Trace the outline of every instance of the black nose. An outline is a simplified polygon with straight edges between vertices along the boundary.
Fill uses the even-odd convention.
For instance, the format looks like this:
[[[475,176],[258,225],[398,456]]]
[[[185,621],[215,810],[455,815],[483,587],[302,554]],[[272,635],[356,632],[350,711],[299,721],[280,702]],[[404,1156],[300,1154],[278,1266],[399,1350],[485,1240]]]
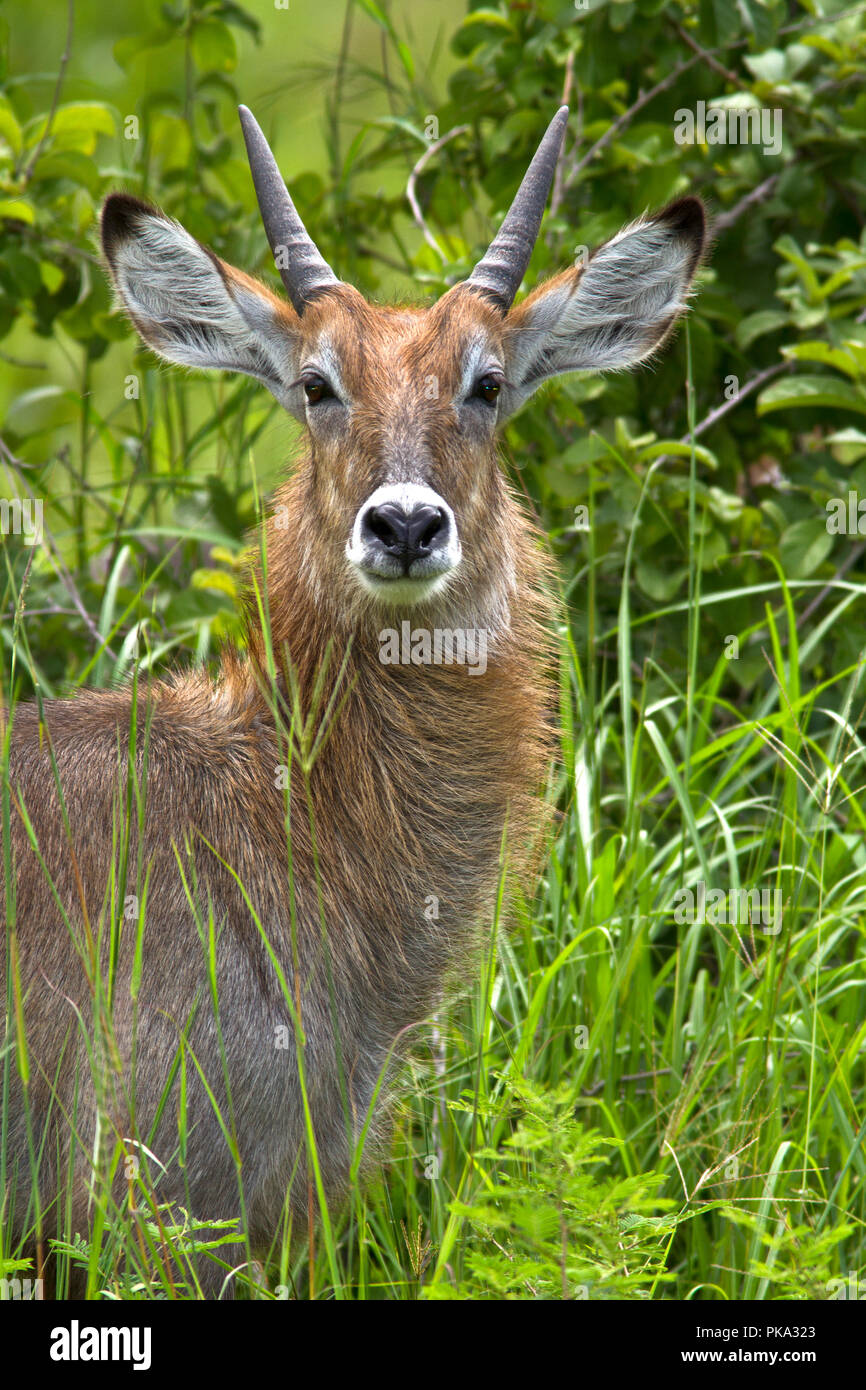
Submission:
[[[436,544],[442,544],[447,535],[448,519],[444,510],[427,504],[417,506],[408,513],[396,502],[387,502],[367,510],[362,522],[362,536],[368,542],[374,538],[390,555],[402,560],[406,573],[414,560],[428,556]]]

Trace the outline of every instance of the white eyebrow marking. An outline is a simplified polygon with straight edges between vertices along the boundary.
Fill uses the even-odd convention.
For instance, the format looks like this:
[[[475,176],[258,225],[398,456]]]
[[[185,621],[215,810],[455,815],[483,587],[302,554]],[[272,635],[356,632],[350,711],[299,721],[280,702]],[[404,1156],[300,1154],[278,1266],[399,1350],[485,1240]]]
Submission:
[[[344,402],[348,401],[345,387],[340,369],[340,360],[327,333],[323,332],[315,348],[304,363],[303,371],[320,371],[322,376],[326,378],[336,393]]]
[[[479,375],[485,370],[502,372],[502,367],[493,351],[485,334],[479,333],[470,342],[465,354],[462,375],[457,399],[463,401],[469,397]]]

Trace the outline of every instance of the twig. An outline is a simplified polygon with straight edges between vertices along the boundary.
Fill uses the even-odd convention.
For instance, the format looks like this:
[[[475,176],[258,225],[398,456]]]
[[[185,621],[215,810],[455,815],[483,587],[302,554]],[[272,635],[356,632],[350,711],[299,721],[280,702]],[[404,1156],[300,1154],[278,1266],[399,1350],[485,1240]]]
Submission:
[[[697,437],[713,427],[717,422],[738,405],[747,396],[766,382],[791,369],[794,364],[792,360],[776,364],[758,373],[747,382],[730,400],[726,400],[712,410],[695,427],[693,434],[688,433],[681,437],[680,443],[688,444],[693,437]],[[652,466],[655,470],[663,463],[669,461],[671,456],[662,455],[653,460]]]
[[[102,635],[87,610],[79,594],[71,573],[64,562],[57,543],[47,525],[43,525],[43,539],[47,541],[47,548],[56,572],[67,591],[77,612],[95,641],[115,661],[116,655]]]
[[[406,195],[415,221],[421,230],[427,243],[445,264],[449,258],[441,249],[427,226],[416,197],[415,190],[417,179],[433,156],[448,142],[460,134],[469,132],[470,126],[465,124],[453,128],[433,143],[424,152],[414,166],[407,182]]]
[[[42,538],[57,575],[66,589],[78,614],[94,639],[115,660],[115,654],[104,640],[95,623],[88,612],[79,594],[72,576],[63,559],[58,545],[48,525],[43,520],[42,531]],[[2,451],[16,467],[29,466],[20,464],[1,441]],[[32,500],[36,500],[33,488],[27,487]]]
[[[44,146],[50,134],[58,105],[66,70],[71,54],[72,37],[74,25],[74,0],[68,0],[68,19],[65,49],[61,58],[51,106],[44,131],[38,143],[28,166],[24,173],[24,180],[25,184],[29,181]]]
[[[739,389],[734,397],[725,401],[709,413],[694,429],[695,438],[714,426],[722,417],[733,409],[748,395],[768,381],[792,368],[794,362],[787,361],[777,364],[758,373]],[[686,433],[681,442],[688,443],[692,436]]]
[[[56,248],[74,259],[76,258],[86,261],[97,267],[101,267],[101,262],[98,256],[70,242],[57,238],[43,236],[41,230],[22,222],[16,226],[16,232],[25,238],[38,242],[40,247],[49,248]]]
[[[27,369],[40,370],[47,370],[47,364],[43,362],[29,361],[17,358],[0,350],[0,359],[14,366]]]
[[[701,60],[702,55],[696,54],[676,66],[671,72],[648,91],[640,94],[634,103],[618,117],[603,135],[590,148],[587,152],[571,169],[565,179],[565,184],[567,188],[589,163],[634,119],[635,115],[656,97],[671,86],[686,72]]]
[[[762,201],[772,192],[780,176],[780,172],[772,175],[747,194],[731,208],[714,218],[712,229],[715,234],[726,230],[735,223],[750,206]]]
[[[712,64],[717,55],[736,51],[749,46],[751,39],[743,38],[707,51],[701,48],[682,30],[682,36],[685,42],[695,50],[691,59],[683,61],[664,79],[658,83],[648,92],[639,96],[635,103],[622,114],[605,133],[571,169],[564,180],[566,189],[593,158],[603,149],[633,120],[634,116],[656,96],[669,87],[685,72],[700,61]],[[851,6],[832,15],[811,16],[780,28],[779,35],[785,35],[831,23],[835,23],[843,18],[866,10],[866,3]],[[741,79],[732,71],[716,65],[724,74],[727,79],[739,85]]]
[[[50,606],[39,608],[32,608],[28,607],[26,610],[28,617],[49,615],[54,616],[60,615],[65,616],[76,616],[78,611],[74,608],[68,608],[57,605],[50,605]],[[0,622],[7,621],[14,621],[16,615],[13,613],[0,615]]]
[[[564,191],[564,161],[565,145],[563,141],[556,167],[550,206],[550,217],[554,217],[562,202]],[[573,82],[574,62],[574,50],[570,49],[567,56],[561,104],[569,107]]]
[[[34,464],[26,463],[15,456],[6,444],[4,440],[0,436],[0,453],[8,466],[18,469],[32,469],[37,466]]]
[[[359,242],[354,246],[359,255],[376,260],[394,270],[407,275],[411,274],[411,269],[404,264],[378,250]]]
[[[342,92],[351,35],[351,27],[353,8],[352,0],[347,0],[342,29],[340,48],[335,73],[332,106],[329,114],[331,129],[331,149],[333,164],[333,181],[339,185],[341,177],[339,111],[342,99]]]
[[[712,69],[733,85],[740,86],[741,80],[738,74],[727,68],[715,58],[714,53],[721,50],[708,51],[702,48],[700,44],[677,22],[670,20],[674,28],[682,40]]]
[[[844,561],[837,568],[832,579],[815,597],[806,607],[796,622],[797,629],[801,628],[830,593],[835,585],[857,561],[866,550],[866,542],[861,542],[850,550]]]
[[[623,1074],[619,1079],[620,1085],[643,1080],[654,1079],[660,1076],[673,1074],[673,1067],[665,1067],[656,1069],[641,1071],[629,1074]],[[603,1080],[592,1084],[589,1088],[583,1088],[581,1094],[586,1097],[590,1097],[603,1090],[607,1082]]]
[[[844,18],[866,10],[866,4],[860,3],[830,14],[811,16],[805,19],[796,21],[779,29],[779,36],[809,28],[818,27],[824,24],[835,24]],[[750,39],[746,38],[738,41],[736,47],[748,46]]]

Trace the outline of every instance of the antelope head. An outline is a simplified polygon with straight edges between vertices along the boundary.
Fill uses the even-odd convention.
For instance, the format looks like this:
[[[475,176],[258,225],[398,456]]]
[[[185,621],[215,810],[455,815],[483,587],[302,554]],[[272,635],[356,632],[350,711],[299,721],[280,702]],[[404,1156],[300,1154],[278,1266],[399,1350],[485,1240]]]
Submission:
[[[166,360],[190,367],[234,370],[257,378],[309,431],[310,451],[303,477],[303,505],[295,517],[302,567],[319,597],[337,595],[354,609],[425,605],[465,621],[497,622],[514,587],[514,553],[522,521],[498,468],[496,431],[544,380],[567,371],[623,369],[644,361],[660,346],[683,309],[704,242],[704,211],[698,198],[685,197],[627,226],[587,259],[555,276],[513,306],[535,243],[562,144],[568,108],[553,117],[494,242],[469,276],[428,308],[375,307],[335,275],[305,230],[257,121],[241,106],[240,117],[262,219],[289,301],[202,247],[180,224],[129,195],[109,196],[102,217],[102,244],[119,296],[145,342]]]

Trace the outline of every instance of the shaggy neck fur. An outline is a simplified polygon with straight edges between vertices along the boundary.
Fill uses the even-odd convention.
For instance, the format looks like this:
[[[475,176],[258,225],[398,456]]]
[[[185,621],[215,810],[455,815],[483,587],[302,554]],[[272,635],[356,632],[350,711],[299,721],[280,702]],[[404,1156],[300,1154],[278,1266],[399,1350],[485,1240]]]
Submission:
[[[426,1013],[475,940],[479,918],[490,913],[499,884],[506,826],[509,869],[526,868],[529,836],[540,824],[537,797],[550,749],[545,707],[549,698],[549,603],[545,588],[547,564],[539,543],[498,472],[494,476],[500,522],[489,556],[478,546],[465,585],[420,606],[387,609],[358,588],[354,604],[347,605],[340,540],[318,527],[314,460],[308,459],[280,491],[266,533],[266,586],[261,561],[256,569],[259,591],[267,593],[271,640],[287,722],[294,690],[305,719],[313,709],[315,684],[323,668],[328,672],[311,724],[318,729],[331,694],[338,705],[306,781],[293,754],[291,816],[304,844],[310,817],[316,837],[325,925],[340,936],[330,951],[337,966],[362,971],[378,994],[380,1018],[383,984],[393,984],[391,1027],[398,1028]],[[398,628],[405,618],[416,628],[484,626],[490,632],[486,672],[472,676],[465,665],[386,665],[380,659],[382,628]],[[247,607],[251,671],[266,672],[265,646],[253,596]]]

